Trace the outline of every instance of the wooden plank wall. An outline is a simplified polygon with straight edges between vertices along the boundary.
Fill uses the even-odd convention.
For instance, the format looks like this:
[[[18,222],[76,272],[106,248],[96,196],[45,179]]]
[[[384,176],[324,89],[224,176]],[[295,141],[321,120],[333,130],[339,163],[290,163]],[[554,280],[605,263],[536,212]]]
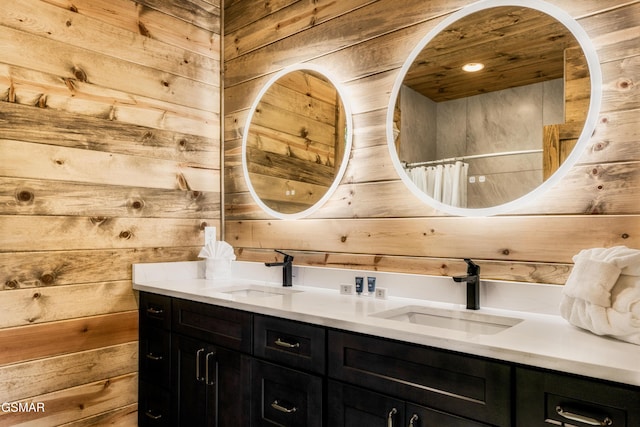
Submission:
[[[27,425],[41,426],[136,425],[137,397],[137,300],[131,284],[131,263],[197,259],[205,224],[221,227],[220,121],[220,0],[4,0],[0,9],[0,253],[0,395],[3,402],[44,402],[46,412],[28,413],[0,412],[0,426]]]
[[[292,252],[298,264],[361,268],[443,275],[461,274],[466,270],[461,258],[471,257],[481,264],[484,278],[564,284],[572,266],[572,256],[583,248],[622,245],[640,249],[640,99],[637,82],[640,65],[640,2],[624,0],[548,0],[566,11],[580,23],[595,44],[603,75],[603,102],[596,129],[578,163],[559,184],[529,204],[502,216],[483,218],[449,217],[423,204],[408,192],[394,169],[387,148],[385,124],[390,92],[401,65],[421,38],[446,16],[476,0],[406,0],[399,3],[395,0],[295,1],[261,2],[246,0],[229,0],[225,3],[224,60],[225,239],[236,247],[240,260],[273,260],[273,247]],[[309,219],[293,221],[275,220],[261,212],[248,193],[241,172],[241,142],[245,118],[252,101],[268,77],[285,66],[300,62],[311,62],[330,70],[346,87],[354,114],[354,139],[347,172],[333,197]]]

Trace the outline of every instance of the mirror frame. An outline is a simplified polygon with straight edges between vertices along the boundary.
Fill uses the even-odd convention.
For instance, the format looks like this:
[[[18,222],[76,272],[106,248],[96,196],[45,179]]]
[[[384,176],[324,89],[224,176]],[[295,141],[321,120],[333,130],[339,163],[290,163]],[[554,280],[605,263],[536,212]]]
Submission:
[[[391,91],[387,114],[386,126],[387,144],[393,164],[401,179],[414,195],[424,202],[440,211],[453,215],[471,217],[476,216],[490,216],[503,214],[531,201],[558,183],[561,179],[575,164],[587,145],[596,125],[602,98],[602,79],[600,65],[595,49],[588,35],[576,20],[563,10],[544,1],[533,2],[525,0],[482,0],[463,8],[447,17],[428,32],[414,48],[400,70]],[[393,127],[394,111],[398,96],[405,77],[416,58],[432,39],[442,31],[462,18],[479,11],[502,6],[518,6],[539,10],[554,18],[565,26],[572,34],[578,42],[585,56],[590,74],[591,86],[590,101],[585,124],[573,149],[566,159],[551,176],[532,191],[516,199],[506,203],[485,208],[464,208],[451,206],[435,200],[422,191],[413,183],[403,167],[396,151]]]
[[[289,66],[276,73],[270,78],[257,95],[252,105],[245,124],[242,141],[242,165],[243,175],[252,198],[261,208],[265,212],[274,217],[281,219],[299,219],[310,215],[323,205],[334,193],[341,181],[345,173],[350,155],[352,145],[353,125],[352,113],[350,105],[344,89],[333,76],[321,67],[314,64],[307,64],[303,63]],[[327,79],[335,88],[344,107],[346,128],[345,133],[345,146],[343,159],[331,185],[320,199],[310,207],[302,211],[294,213],[285,213],[279,212],[266,205],[261,199],[255,190],[251,182],[248,169],[247,148],[249,131],[252,119],[259,103],[265,94],[278,79],[285,75],[297,71],[309,71],[320,75]]]

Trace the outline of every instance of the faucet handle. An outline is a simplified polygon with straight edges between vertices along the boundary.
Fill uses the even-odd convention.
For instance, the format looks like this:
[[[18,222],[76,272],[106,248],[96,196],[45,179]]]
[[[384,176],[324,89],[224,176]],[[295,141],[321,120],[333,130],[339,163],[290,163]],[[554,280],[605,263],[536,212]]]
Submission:
[[[294,256],[288,254],[282,251],[275,249],[275,253],[276,252],[284,256],[284,263],[289,263],[293,262],[294,258]]]
[[[471,259],[468,258],[464,258],[464,260],[467,265],[467,275],[474,275],[479,276],[480,274],[480,266],[474,263]]]

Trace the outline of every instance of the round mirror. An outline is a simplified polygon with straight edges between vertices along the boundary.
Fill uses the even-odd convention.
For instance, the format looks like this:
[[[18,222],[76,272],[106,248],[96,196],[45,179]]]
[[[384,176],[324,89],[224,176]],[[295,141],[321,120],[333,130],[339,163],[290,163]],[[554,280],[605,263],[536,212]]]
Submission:
[[[269,214],[282,219],[292,219],[307,216],[328,199],[337,186],[345,171],[350,150],[352,122],[350,111],[339,85],[319,68],[308,63],[287,68],[273,76],[259,93],[248,117],[242,147],[242,159],[243,171],[253,199]]]
[[[600,103],[600,73],[598,60],[587,36],[577,22],[561,10],[544,2],[488,0],[473,4],[448,17],[426,35],[413,51],[401,70],[392,92],[387,118],[387,138],[392,159],[401,178],[416,195],[439,210],[456,215],[476,216],[503,213],[550,187],[574,164],[593,131]]]

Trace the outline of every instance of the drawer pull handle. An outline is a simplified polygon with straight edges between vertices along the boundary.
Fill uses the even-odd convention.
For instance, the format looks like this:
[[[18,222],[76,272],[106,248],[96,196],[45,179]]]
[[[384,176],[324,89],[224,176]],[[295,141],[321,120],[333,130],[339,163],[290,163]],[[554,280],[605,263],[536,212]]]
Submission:
[[[562,417],[572,421],[580,422],[588,425],[599,426],[609,426],[613,425],[613,421],[609,417],[605,417],[602,421],[600,421],[594,418],[570,412],[565,411],[561,406],[556,406],[556,413]]]
[[[208,385],[214,385],[216,380],[217,374],[211,379],[210,368],[210,357],[216,355],[215,351],[206,354],[205,359],[205,383]],[[214,363],[218,362],[214,358]],[[217,369],[217,364],[216,367]]]
[[[200,364],[201,364],[200,360],[200,356],[203,351],[204,353],[204,348],[202,348],[196,351],[196,367],[195,372],[196,380],[199,381],[203,381],[203,378],[201,377],[200,368]]]
[[[397,413],[398,412],[396,408],[392,408],[389,412],[387,418],[387,427],[393,427],[394,425],[394,417]]]
[[[147,353],[149,354],[146,354],[146,358],[151,360],[154,361],[159,361],[163,359],[163,357],[161,356],[157,356],[151,353]]]
[[[283,406],[282,402],[276,399],[271,403],[271,407],[281,412],[286,413],[293,413],[297,411],[297,408],[294,406],[289,407]]]
[[[419,417],[418,415],[414,413],[411,417],[409,421],[409,427],[418,427]]]
[[[278,338],[275,340],[275,344],[278,346],[286,348],[298,348],[300,347],[300,343],[296,342],[297,343],[290,343],[285,341],[280,338]]]
[[[158,420],[162,418],[162,414],[153,414],[152,410],[147,410],[145,413],[145,415],[149,418],[153,420]]]
[[[148,307],[147,310],[146,310],[149,315],[156,316],[160,315],[164,313],[164,310],[159,308],[152,307]]]

